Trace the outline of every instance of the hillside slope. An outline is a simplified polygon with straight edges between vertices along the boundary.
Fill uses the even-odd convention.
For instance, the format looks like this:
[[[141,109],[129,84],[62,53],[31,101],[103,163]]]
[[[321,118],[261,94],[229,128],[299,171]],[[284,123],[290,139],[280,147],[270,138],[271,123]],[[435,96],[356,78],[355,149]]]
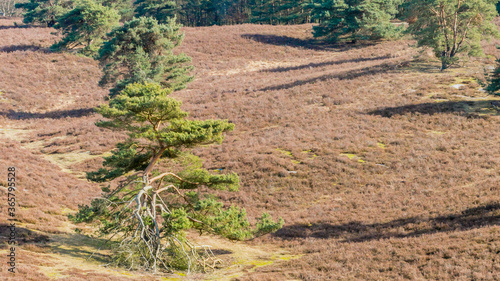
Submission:
[[[238,25],[233,26],[185,28],[186,38],[180,50],[193,57],[196,79],[186,90],[175,93],[192,118],[223,118],[235,123],[236,128],[221,145],[198,148],[195,153],[206,159],[205,168],[237,172],[242,180],[240,193],[219,193],[227,203],[245,206],[251,220],[264,210],[287,220],[284,228],[276,233],[244,243],[233,244],[207,237],[198,242],[215,245],[226,268],[206,274],[164,276],[186,279],[319,280],[500,280],[500,218],[500,113],[490,103],[500,99],[483,93],[476,79],[483,77],[485,67],[493,65],[492,55],[498,55],[493,42],[484,44],[489,57],[469,61],[466,67],[439,72],[439,63],[412,47],[413,41],[382,42],[371,45],[328,46],[314,43],[310,38],[311,25],[289,26]],[[99,266],[109,253],[99,250],[94,261],[85,259],[100,246],[97,242],[76,232],[65,216],[98,194],[99,187],[84,180],[83,173],[98,168],[102,158],[122,136],[97,128],[92,124],[100,118],[91,109],[104,100],[107,91],[96,86],[101,72],[95,61],[69,54],[50,53],[47,48],[56,38],[51,29],[15,27],[12,20],[0,20],[0,105],[1,171],[16,165],[19,181],[17,218],[24,241],[19,254],[18,279],[23,280],[98,280],[159,279],[163,277]],[[2,263],[2,276],[6,276],[6,266]],[[0,221],[6,221],[3,210]],[[6,185],[5,175],[0,184]]]

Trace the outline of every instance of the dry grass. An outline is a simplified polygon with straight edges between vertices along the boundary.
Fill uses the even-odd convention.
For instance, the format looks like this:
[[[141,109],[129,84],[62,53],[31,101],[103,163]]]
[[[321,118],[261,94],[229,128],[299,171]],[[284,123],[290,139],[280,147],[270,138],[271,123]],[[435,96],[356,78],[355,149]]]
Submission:
[[[310,40],[311,25],[289,26],[238,25],[188,28],[182,50],[194,58],[196,79],[186,90],[176,93],[193,118],[225,118],[236,124],[236,130],[230,134],[222,145],[199,148],[195,152],[206,160],[206,168],[238,172],[243,182],[240,193],[219,193],[226,202],[244,205],[252,219],[263,211],[286,218],[286,225],[279,232],[245,243],[251,253],[255,247],[302,257],[296,259],[264,257],[255,265],[194,278],[232,277],[251,280],[500,280],[499,254],[500,216],[500,113],[489,104],[496,98],[481,92],[477,79],[484,79],[484,67],[495,63],[491,55],[497,56],[496,42],[484,43],[488,57],[470,60],[465,67],[438,72],[439,62],[411,47],[414,41],[381,42],[371,45],[326,46]],[[0,20],[0,43],[0,117],[3,158],[0,169],[13,165],[19,168],[21,210],[18,218],[27,228],[53,232],[69,230],[63,210],[91,200],[86,194],[92,194],[99,187],[78,178],[81,173],[100,167],[100,154],[110,150],[122,136],[103,131],[92,125],[98,118],[91,109],[102,101],[107,92],[97,87],[100,72],[95,61],[71,55],[50,53],[44,49],[55,39],[47,28],[12,28],[12,21]],[[68,280],[85,280],[83,265],[50,273],[51,264],[39,268],[36,277],[59,273]],[[43,250],[29,247],[25,250],[35,266],[42,261]],[[61,240],[76,253],[84,248],[67,240]],[[70,254],[62,251],[53,256],[54,262]],[[94,278],[107,278],[106,272],[98,272]],[[57,241],[62,234],[51,234],[53,241]],[[462,89],[452,88],[456,84],[466,84]]]

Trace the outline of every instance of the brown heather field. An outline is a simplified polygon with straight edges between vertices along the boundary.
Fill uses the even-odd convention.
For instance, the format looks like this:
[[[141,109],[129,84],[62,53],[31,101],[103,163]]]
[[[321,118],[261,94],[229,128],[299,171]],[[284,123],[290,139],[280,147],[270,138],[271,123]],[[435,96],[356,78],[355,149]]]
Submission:
[[[78,204],[88,203],[100,186],[84,181],[84,172],[98,168],[104,155],[123,136],[96,128],[93,123],[100,118],[91,109],[104,100],[107,91],[97,86],[101,71],[94,60],[69,54],[50,53],[47,48],[56,38],[51,29],[14,27],[14,20],[0,19],[0,136],[1,142],[0,185],[5,186],[7,166],[16,166],[19,186],[17,216],[19,247],[17,280],[193,280],[209,279],[264,280],[500,280],[500,112],[491,106],[491,101],[500,99],[482,92],[478,83],[499,54],[495,47],[500,41],[484,42],[486,57],[468,60],[463,67],[440,72],[438,62],[425,50],[415,49],[411,40],[339,46],[318,44],[311,40],[311,25],[287,26],[240,25],[236,26],[185,28],[186,38],[180,50],[193,57],[196,79],[187,89],[175,94],[194,118],[224,118],[236,123],[236,130],[229,134],[222,145],[199,148],[195,153],[204,158],[206,168],[238,172],[243,182],[239,193],[219,193],[227,203],[245,206],[251,220],[264,211],[286,219],[285,227],[276,233],[242,243],[234,243],[212,238],[195,238],[201,243],[213,245],[224,262],[222,269],[207,273],[160,275],[102,266],[110,255],[106,249],[99,250],[99,241],[75,232],[76,226],[88,234],[88,228],[71,224],[65,216],[75,211]],[[6,192],[2,189],[0,222],[6,219]],[[2,259],[0,277],[10,281],[6,264]],[[0,240],[5,241],[7,229],[4,224],[0,228]],[[5,258],[8,249],[3,245],[0,256]],[[93,259],[86,260],[97,249]],[[459,90],[454,84],[464,84]]]

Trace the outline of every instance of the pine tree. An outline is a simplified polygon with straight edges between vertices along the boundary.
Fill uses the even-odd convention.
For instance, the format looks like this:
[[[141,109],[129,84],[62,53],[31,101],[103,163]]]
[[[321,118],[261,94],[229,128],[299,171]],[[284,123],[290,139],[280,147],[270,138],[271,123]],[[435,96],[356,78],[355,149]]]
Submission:
[[[419,46],[428,46],[433,48],[435,54],[441,61],[443,70],[449,67],[459,61],[459,54],[464,54],[470,56],[478,56],[482,54],[481,40],[499,36],[498,28],[492,21],[497,14],[495,5],[497,1],[489,0],[428,0],[424,1],[414,0],[409,2],[406,8],[407,17],[412,17],[416,19],[414,23],[410,24],[409,31],[417,38]]]
[[[46,26],[51,27],[56,23],[58,18],[72,9],[74,5],[73,1],[69,0],[31,0],[21,3],[17,3],[14,7],[24,10],[23,17],[23,22],[27,24],[41,24]]]
[[[112,8],[118,11],[118,12],[120,16],[120,22],[126,22],[130,20],[134,17],[134,7],[132,1],[128,0],[99,0],[98,3],[99,3],[106,7]]]
[[[252,22],[257,23],[276,24],[280,24],[280,19],[279,13],[281,5],[281,0],[256,0],[252,10]]]
[[[80,206],[80,212],[72,219],[78,222],[99,221],[101,234],[120,235],[120,245],[115,249],[117,261],[126,265],[155,270],[162,268],[168,270],[174,268],[189,269],[198,262],[211,257],[207,256],[201,258],[194,245],[188,241],[185,235],[185,230],[194,229],[201,233],[211,233],[235,240],[243,240],[258,235],[275,231],[283,225],[283,221],[274,222],[267,214],[262,215],[255,229],[251,228],[246,216],[245,210],[234,206],[224,208],[223,203],[217,200],[210,190],[238,190],[239,180],[236,174],[212,174],[202,168],[201,160],[189,153],[189,149],[203,144],[220,143],[223,139],[223,134],[233,129],[234,125],[224,120],[187,120],[187,113],[180,109],[181,102],[169,97],[172,88],[164,89],[157,83],[130,84],[106,104],[96,110],[108,120],[97,122],[98,126],[115,130],[128,131],[129,139],[119,144],[111,156],[105,157],[104,168],[88,174],[88,179],[99,182],[105,182],[121,176],[127,176],[125,182],[114,189],[104,188],[103,196],[93,200],[89,206]]]
[[[175,1],[171,0],[164,1],[162,0],[137,0],[134,4],[136,5],[135,12],[135,17],[141,17],[143,16],[155,18],[159,23],[168,23],[169,19],[176,17],[177,7]]]
[[[316,0],[310,5],[312,18],[320,23],[312,28],[314,37],[322,37],[329,41],[335,42],[341,40],[359,40],[389,38],[397,37],[402,30],[401,28],[391,24],[390,20],[394,18],[398,11],[399,0]]]
[[[251,21],[256,23],[277,24],[300,24],[310,22],[311,18],[309,9],[311,0],[254,0],[252,4],[252,17]]]
[[[497,66],[491,74],[488,80],[489,83],[485,90],[490,93],[493,94],[500,95],[500,59],[498,59],[496,60]]]
[[[79,2],[74,9],[59,17],[54,27],[61,30],[64,36],[59,42],[54,44],[51,49],[55,50],[80,48],[79,52],[89,56],[95,55],[102,44],[104,36],[114,27],[118,25],[120,16],[116,10],[101,5],[92,0],[84,0]]]
[[[176,24],[174,19],[169,19],[166,24],[159,24],[156,19],[148,17],[142,17],[131,20],[107,35],[112,38],[101,47],[98,58],[103,66],[104,74],[99,85],[117,84],[110,91],[111,95],[115,95],[130,83],[156,82],[165,87],[177,90],[185,88],[186,84],[194,78],[188,74],[192,68],[189,64],[190,58],[184,54],[173,55],[172,50],[182,42],[183,35],[180,31],[180,25]]]

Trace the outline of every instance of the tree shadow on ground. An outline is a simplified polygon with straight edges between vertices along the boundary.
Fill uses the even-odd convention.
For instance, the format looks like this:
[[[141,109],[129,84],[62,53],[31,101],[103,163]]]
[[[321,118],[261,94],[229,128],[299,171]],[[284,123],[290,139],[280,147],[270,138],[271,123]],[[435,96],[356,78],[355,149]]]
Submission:
[[[31,230],[25,228],[14,226],[16,227],[11,227],[11,225],[7,223],[2,223],[4,224],[0,224],[0,245],[7,245],[4,243],[8,243],[9,240],[14,240],[16,245],[22,245],[28,243],[45,243],[49,241],[49,237],[47,235],[41,234]]]
[[[24,28],[22,29],[33,28],[33,26],[25,25],[0,25],[0,30],[11,29]]]
[[[118,243],[113,241],[108,241],[107,239],[91,237],[84,235],[75,233],[73,234],[67,234],[53,235],[51,243],[47,243],[50,248],[50,252],[73,257],[87,259],[91,257],[95,260],[104,263],[110,262],[111,254],[110,249],[112,245]]]
[[[322,67],[326,66],[343,64],[348,63],[356,63],[368,61],[371,61],[387,59],[392,58],[389,56],[378,56],[380,57],[361,58],[349,59],[334,61],[323,62],[317,63],[311,63],[303,65],[286,67],[279,67],[270,69],[266,69],[260,71],[262,72],[284,72],[304,69],[311,68]]]
[[[9,52],[22,51],[29,51],[46,53],[50,53],[50,49],[49,48],[39,47],[41,46],[29,45],[24,44],[22,45],[13,45],[0,47],[0,52],[11,53]]]
[[[259,91],[266,91],[283,90],[288,89],[299,86],[325,80],[336,79],[342,80],[347,79],[354,79],[359,77],[391,72],[391,71],[395,71],[398,67],[402,66],[407,62],[400,62],[398,63],[385,63],[373,66],[357,69],[347,71],[338,73],[329,74],[307,79],[301,80],[297,80],[292,82],[279,85],[265,87],[258,90]]]
[[[267,44],[278,46],[285,46],[321,51],[343,51],[351,49],[357,49],[375,45],[377,42],[361,42],[353,44],[349,43],[336,43],[334,44],[315,39],[301,39],[292,37],[276,35],[266,34],[244,34],[240,37],[262,43]]]
[[[311,238],[326,239],[333,238],[338,239],[342,239],[342,242],[361,242],[392,238],[400,238],[415,237],[423,235],[444,232],[461,231],[488,226],[500,225],[500,203],[491,203],[483,206],[468,209],[459,214],[453,214],[429,218],[414,217],[394,220],[386,223],[381,223],[367,224],[354,221],[349,223],[338,225],[333,225],[329,223],[317,223],[310,225],[306,225],[298,224],[284,227],[273,235],[276,237],[286,240]]]
[[[10,236],[14,237],[15,245],[13,246],[21,246],[25,244],[34,244],[40,247],[37,251],[60,254],[80,258],[87,258],[91,256],[95,259],[102,262],[108,261],[109,257],[107,254],[99,253],[100,250],[108,250],[111,242],[105,245],[106,239],[93,238],[80,234],[58,234],[46,235],[26,228],[20,227],[11,228],[9,224],[0,224],[0,248],[5,247],[9,247],[8,242]],[[15,231],[11,234],[11,229]]]
[[[44,118],[52,119],[73,118],[77,118],[87,116],[92,114],[95,112],[94,108],[80,108],[82,109],[65,110],[61,110],[43,113],[34,113],[18,111],[11,110],[8,112],[0,112],[0,116],[4,116],[12,120],[40,119],[46,119]]]
[[[367,112],[367,114],[380,116],[389,118],[396,115],[404,115],[409,113],[413,114],[417,113],[430,115],[444,113],[452,113],[469,117],[479,117],[482,115],[500,115],[500,110],[495,107],[499,100],[480,100],[478,101],[454,101],[438,102],[417,104],[383,108]]]

